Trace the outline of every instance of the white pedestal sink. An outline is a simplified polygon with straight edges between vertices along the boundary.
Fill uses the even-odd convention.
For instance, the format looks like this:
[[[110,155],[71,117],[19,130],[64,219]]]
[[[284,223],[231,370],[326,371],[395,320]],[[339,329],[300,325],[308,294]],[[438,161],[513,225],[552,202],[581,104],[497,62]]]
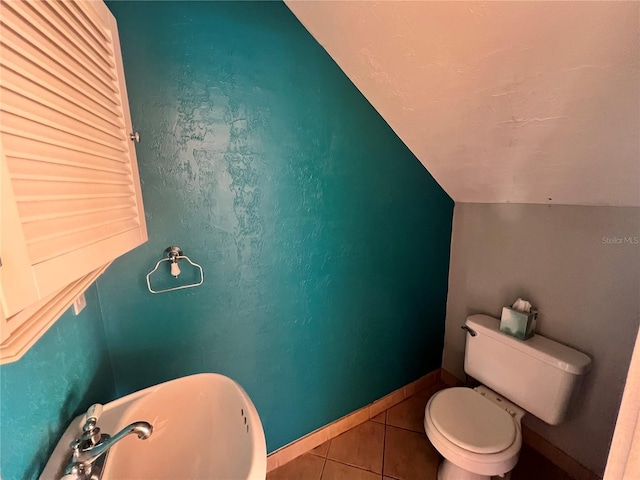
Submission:
[[[198,374],[163,383],[131,394],[105,405],[98,424],[102,432],[113,435],[132,422],[145,420],[153,425],[153,433],[147,440],[140,440],[134,435],[128,436],[112,447],[106,462],[103,480],[148,479],[180,480],[185,479],[211,480],[222,479],[245,480],[264,480],[266,475],[266,445],[263,430],[257,411],[245,391],[233,380],[218,374]],[[41,480],[57,479],[61,477],[69,459],[69,443],[80,435],[85,415],[79,415],[70,425],[61,438],[41,476]]]

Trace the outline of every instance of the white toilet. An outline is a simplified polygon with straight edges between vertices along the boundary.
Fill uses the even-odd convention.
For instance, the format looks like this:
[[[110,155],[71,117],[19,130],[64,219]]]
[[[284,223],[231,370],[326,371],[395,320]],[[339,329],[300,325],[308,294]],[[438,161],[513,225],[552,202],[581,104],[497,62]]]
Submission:
[[[564,420],[583,377],[589,370],[591,359],[581,352],[538,335],[526,341],[518,340],[499,331],[499,320],[486,315],[475,315],[468,317],[463,328],[467,329],[464,369],[466,373],[484,384],[474,389],[463,387],[448,388],[433,395],[425,407],[424,427],[428,438],[444,458],[438,470],[438,480],[484,480],[493,477],[508,477],[517,462],[522,443],[521,420],[527,411],[549,424],[556,425]]]

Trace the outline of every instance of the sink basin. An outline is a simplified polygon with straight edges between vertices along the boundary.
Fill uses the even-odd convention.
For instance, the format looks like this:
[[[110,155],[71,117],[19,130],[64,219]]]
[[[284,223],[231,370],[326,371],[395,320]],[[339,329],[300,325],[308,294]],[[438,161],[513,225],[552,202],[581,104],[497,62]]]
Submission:
[[[206,373],[184,377],[139,391],[104,405],[104,410],[97,423],[102,432],[113,435],[132,422],[147,421],[153,425],[153,434],[146,440],[141,440],[130,434],[110,449],[102,480],[147,479],[159,480],[206,479],[266,479],[266,445],[263,430],[257,411],[247,394],[236,382],[222,375]],[[73,420],[56,447],[40,478],[44,480],[61,477],[69,457],[69,443],[80,435],[84,421],[84,414]]]

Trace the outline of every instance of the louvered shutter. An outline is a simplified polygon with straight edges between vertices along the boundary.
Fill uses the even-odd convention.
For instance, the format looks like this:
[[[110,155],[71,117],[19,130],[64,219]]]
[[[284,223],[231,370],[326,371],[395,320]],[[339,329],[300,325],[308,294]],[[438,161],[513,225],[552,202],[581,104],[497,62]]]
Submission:
[[[49,297],[147,240],[134,145],[129,136],[132,131],[115,20],[103,3],[94,1],[60,1],[2,0],[0,4],[0,145],[2,156],[2,229],[0,244],[3,317],[8,318],[40,300]],[[9,319],[2,336],[16,328]]]

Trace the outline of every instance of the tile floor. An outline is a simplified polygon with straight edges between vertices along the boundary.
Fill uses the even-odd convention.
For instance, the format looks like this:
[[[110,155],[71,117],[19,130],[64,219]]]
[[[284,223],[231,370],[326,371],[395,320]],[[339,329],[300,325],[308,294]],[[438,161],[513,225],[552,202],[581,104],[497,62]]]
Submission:
[[[438,464],[442,458],[425,436],[423,425],[424,408],[431,394],[447,386],[438,383],[431,388],[415,395],[366,422],[325,443],[268,474],[266,480],[435,480]],[[511,480],[571,480],[568,475],[538,453],[524,446],[519,463],[512,475]]]

